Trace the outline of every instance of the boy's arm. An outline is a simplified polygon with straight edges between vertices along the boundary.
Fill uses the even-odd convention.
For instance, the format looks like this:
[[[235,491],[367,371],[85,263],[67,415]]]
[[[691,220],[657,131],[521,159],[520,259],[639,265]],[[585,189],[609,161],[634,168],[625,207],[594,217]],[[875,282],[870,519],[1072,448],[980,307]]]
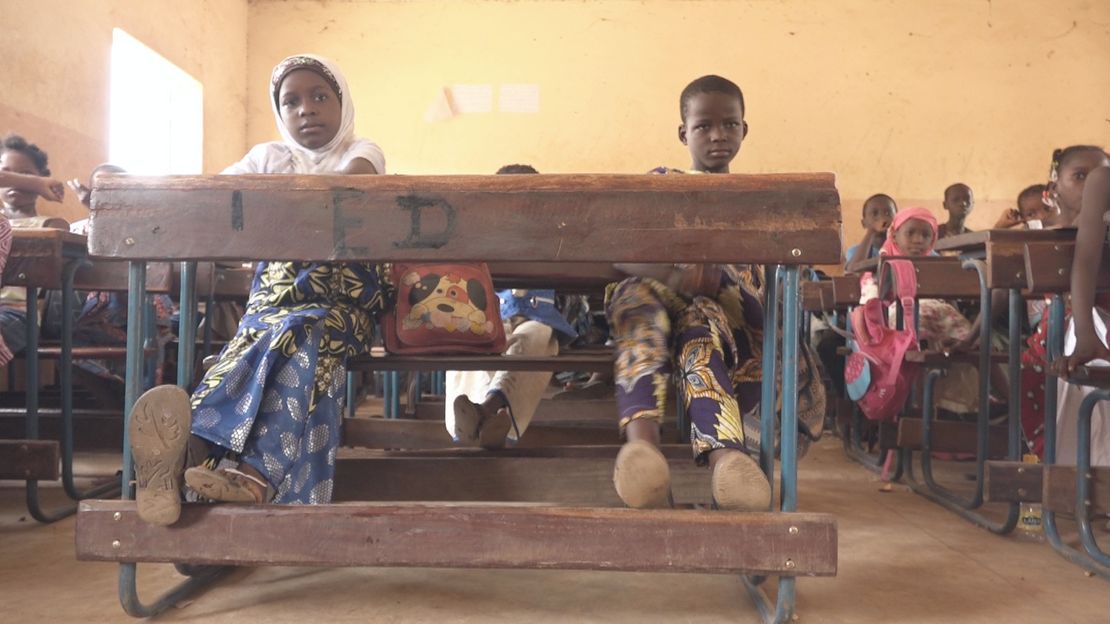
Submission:
[[[24,191],[33,192],[50,201],[59,202],[64,198],[64,190],[65,186],[62,182],[46,177],[6,172],[0,172],[0,187],[16,188]]]
[[[865,233],[864,237],[860,244],[855,247],[855,250],[847,260],[845,267],[847,272],[854,273],[859,271],[858,264],[867,259],[877,233],[872,230],[868,229]]]
[[[1071,373],[1074,369],[1094,359],[1110,359],[1110,352],[1097,336],[1093,321],[1094,295],[1098,272],[1101,266],[1106,227],[1104,220],[1105,213],[1110,210],[1110,167],[1100,167],[1090,173],[1085,185],[1080,215],[1077,224],[1078,229],[1071,278],[1072,311],[1076,335],[1076,347],[1073,354],[1063,359],[1061,372]]]

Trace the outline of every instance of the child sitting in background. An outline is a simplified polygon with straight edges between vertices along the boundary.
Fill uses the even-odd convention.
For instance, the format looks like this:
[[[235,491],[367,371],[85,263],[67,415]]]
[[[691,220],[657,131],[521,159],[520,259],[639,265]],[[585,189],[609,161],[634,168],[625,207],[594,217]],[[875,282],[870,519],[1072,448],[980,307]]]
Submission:
[[[1045,220],[1049,215],[1048,208],[1043,200],[1046,184],[1035,184],[1024,189],[1017,198],[1017,208],[1008,209],[1002,213],[992,229],[1005,229],[1022,226],[1028,229],[1043,229]]]
[[[136,469],[138,515],[149,523],[166,525],[176,522],[180,513],[182,474],[190,441],[210,448],[209,460],[184,472],[185,483],[200,495],[215,501],[323,504],[331,499],[348,358],[366,352],[372,320],[385,306],[379,265],[359,263],[281,262],[259,262],[246,309],[237,331],[191,397],[177,386],[161,386],[146,392],[134,405],[129,424]],[[229,174],[359,175],[385,173],[384,155],[376,144],[354,136],[354,107],[345,78],[334,63],[311,54],[285,58],[271,73],[270,102],[282,141],[256,145],[241,161],[224,170]]]
[[[683,265],[665,269],[656,265],[618,265],[621,270],[636,275],[610,287],[607,310],[616,353],[615,380],[620,426],[627,438],[618,455],[613,478],[618,495],[630,508],[668,507],[671,503],[669,464],[658,448],[672,366],[681,366],[680,393],[690,420],[695,463],[711,466],[713,499],[719,508],[737,510],[767,510],[770,500],[770,485],[756,461],[745,452],[744,417],[758,420],[763,315],[760,276],[755,268],[714,265]],[[679,139],[690,150],[692,173],[727,173],[748,131],[743,94],[733,82],[712,74],[691,82],[681,93]],[[659,168],[654,173],[684,173],[679,170]]]
[[[896,202],[889,195],[879,193],[871,196],[863,204],[861,222],[865,230],[864,236],[860,243],[849,248],[846,253],[845,271],[858,273],[861,262],[880,256],[880,250],[887,238],[887,231],[897,210]]]
[[[1107,156],[1101,147],[1086,145],[1074,145],[1053,151],[1049,179],[1043,195],[1043,202],[1048,208],[1048,215],[1045,221],[1046,227],[1065,227],[1071,225],[1081,209],[1084,190],[1088,174],[1106,162]],[[1045,370],[1047,363],[1047,315],[1039,312],[1045,308],[1046,300],[1041,302],[1030,302],[1030,317],[1034,330],[1022,354],[1021,391],[1021,416],[1023,431],[1031,452],[1043,457],[1044,444],[1043,429],[1044,422]],[[1065,439],[1058,435],[1057,441]]]
[[[916,301],[919,318],[918,338],[924,341],[929,350],[940,351],[964,350],[970,347],[977,338],[978,321],[974,325],[951,303],[939,299],[921,298]],[[885,256],[920,257],[934,255],[933,251],[937,238],[938,225],[934,216],[925,208],[916,207],[902,210],[895,216],[881,252]],[[973,413],[978,411],[979,370],[968,364],[954,363],[948,374],[937,382],[935,397],[935,406],[955,413]],[[864,297],[878,295],[878,288],[870,274],[866,274],[862,280],[861,290]],[[1001,390],[996,382],[995,390]],[[891,313],[896,309],[892,304]]]
[[[945,189],[943,205],[949,216],[948,221],[937,228],[937,239],[972,232],[965,225],[966,218],[970,215],[974,207],[973,193],[970,187],[963,183],[955,183]]]
[[[446,371],[446,387],[445,426],[457,442],[470,445],[477,444],[488,449],[504,447],[507,439],[518,440],[530,422],[553,373],[541,371]],[[555,307],[555,290],[506,290],[498,293],[501,303],[501,315],[509,342],[504,354],[523,356],[556,356],[559,352],[560,342],[569,343],[578,335]],[[528,165],[508,165],[498,170],[496,174],[537,174],[536,170]]]
[[[1110,158],[1104,158],[1102,166],[1090,171],[1083,192],[1071,279],[1072,317],[1065,339],[1065,356],[1054,364],[1057,374],[1073,374],[1078,366],[1110,366],[1110,351],[1107,347],[1107,327],[1110,322],[1110,293],[1095,294],[1097,280],[1107,239],[1107,217],[1110,213]],[[1067,383],[1061,379],[1058,384],[1057,432],[1056,461],[1067,464],[1076,464],[1077,442],[1077,416],[1081,401],[1097,388]],[[1091,465],[1110,466],[1110,404],[1102,400],[1096,403],[1091,422]]]
[[[0,214],[11,228],[30,227],[44,227],[65,228],[65,220],[39,216],[37,210],[37,200],[40,195],[51,201],[61,201],[64,194],[64,186],[59,182],[50,178],[48,155],[36,145],[28,143],[22,136],[10,134],[0,142],[0,199]],[[27,338],[27,292],[25,287],[2,287],[0,291],[0,334],[13,355],[21,353],[25,349]],[[47,306],[39,306],[42,311]]]

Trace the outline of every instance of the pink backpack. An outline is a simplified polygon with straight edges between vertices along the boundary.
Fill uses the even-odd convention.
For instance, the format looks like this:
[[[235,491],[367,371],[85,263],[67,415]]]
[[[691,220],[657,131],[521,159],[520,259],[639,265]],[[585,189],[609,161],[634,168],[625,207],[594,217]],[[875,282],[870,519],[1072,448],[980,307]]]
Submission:
[[[878,283],[881,287],[888,268],[893,284],[887,297],[874,297],[852,310],[850,317],[853,353],[846,359],[845,378],[848,393],[868,419],[876,421],[893,421],[903,408],[918,370],[918,365],[904,362],[906,352],[920,350],[914,323],[915,298],[917,285],[915,268],[909,260],[888,260],[883,263]],[[897,330],[888,319],[889,303],[899,300],[902,304],[905,329]]]

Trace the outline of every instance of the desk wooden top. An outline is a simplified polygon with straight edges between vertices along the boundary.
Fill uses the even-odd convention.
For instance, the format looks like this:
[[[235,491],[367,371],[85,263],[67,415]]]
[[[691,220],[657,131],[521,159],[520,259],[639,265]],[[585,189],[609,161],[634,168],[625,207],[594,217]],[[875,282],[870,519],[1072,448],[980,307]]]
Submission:
[[[955,257],[936,256],[920,257],[894,257],[883,256],[867,260],[863,264],[864,270],[875,272],[881,263],[890,260],[907,260],[913,263],[917,277],[917,296],[922,297],[959,298],[979,298],[980,291],[977,273],[973,270],[962,269],[962,259]]]
[[[832,173],[801,174],[746,175],[328,176],[105,176],[98,179],[92,201],[90,252],[97,257],[157,260],[225,259],[246,260],[370,261],[661,262],[816,264],[841,261],[841,206]]]
[[[3,286],[29,286],[45,288],[61,288],[63,267],[72,260],[83,258],[86,254],[86,240],[84,236],[73,234],[65,230],[50,228],[13,228],[12,246],[3,276]]]
[[[985,249],[996,243],[1006,243],[1023,244],[1029,242],[1049,242],[1065,240],[1074,240],[1076,228],[1062,228],[1042,230],[1008,229],[985,230],[947,237],[939,240],[934,249],[939,252],[952,251],[967,252]]]

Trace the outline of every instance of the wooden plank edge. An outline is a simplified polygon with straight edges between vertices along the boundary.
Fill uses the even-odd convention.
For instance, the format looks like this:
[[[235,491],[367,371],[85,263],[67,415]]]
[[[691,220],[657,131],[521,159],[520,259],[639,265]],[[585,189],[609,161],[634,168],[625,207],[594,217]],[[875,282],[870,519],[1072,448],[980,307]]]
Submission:
[[[76,524],[76,558],[87,561],[183,562],[206,565],[270,565],[562,569],[708,573],[778,574],[792,576],[834,576],[837,570],[837,523],[831,515],[802,513],[732,513],[715,511],[606,509],[512,505],[437,504],[263,505],[185,505],[181,520],[172,527],[150,526],[139,519],[133,501],[81,501]],[[631,547],[651,543],[653,548]]]

